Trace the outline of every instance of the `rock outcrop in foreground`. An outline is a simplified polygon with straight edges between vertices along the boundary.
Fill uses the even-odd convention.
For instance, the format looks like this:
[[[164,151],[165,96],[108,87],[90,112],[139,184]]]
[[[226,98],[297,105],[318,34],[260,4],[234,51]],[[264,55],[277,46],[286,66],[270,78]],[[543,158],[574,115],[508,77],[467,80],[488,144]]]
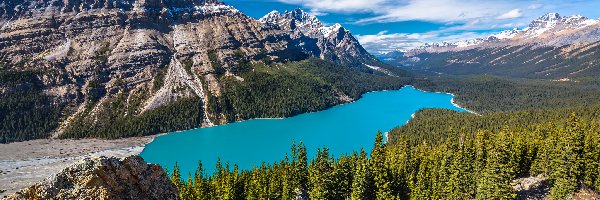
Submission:
[[[100,157],[102,158],[86,158],[67,168],[55,175],[41,182],[20,191],[6,198],[7,199],[118,199],[178,199],[178,192],[174,185],[169,180],[167,175],[159,165],[151,164],[146,163],[140,156],[131,156],[123,159]]]

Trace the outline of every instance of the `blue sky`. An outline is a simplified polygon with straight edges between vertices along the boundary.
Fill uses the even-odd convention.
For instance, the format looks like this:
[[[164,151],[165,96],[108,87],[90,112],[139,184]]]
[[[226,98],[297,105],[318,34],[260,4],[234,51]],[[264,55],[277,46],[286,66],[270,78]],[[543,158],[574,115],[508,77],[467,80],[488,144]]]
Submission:
[[[489,35],[502,30],[525,27],[529,22],[546,13],[555,12],[565,15],[573,15],[578,14],[594,19],[599,18],[600,14],[597,10],[600,6],[599,0],[471,0],[223,0],[227,3],[237,8],[252,17],[259,18],[273,10],[283,11],[300,8],[315,15],[326,24],[340,23],[354,34],[365,48],[373,53],[380,53],[395,50],[406,50],[427,42],[453,41],[469,39]]]

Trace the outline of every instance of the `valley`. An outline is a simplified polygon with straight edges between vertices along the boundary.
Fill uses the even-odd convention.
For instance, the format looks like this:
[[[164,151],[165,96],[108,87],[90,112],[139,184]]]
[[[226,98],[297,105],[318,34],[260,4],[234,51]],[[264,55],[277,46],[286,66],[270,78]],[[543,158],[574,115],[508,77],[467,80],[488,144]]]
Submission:
[[[351,32],[347,27],[372,27],[369,23],[386,23],[391,15],[362,19],[368,21],[331,23],[330,10],[319,10],[310,6],[325,5],[300,3],[309,9],[276,10],[257,17],[219,0],[26,0],[0,2],[0,194],[5,199],[239,199],[600,199],[600,90],[599,67],[600,21],[580,15],[564,16],[557,13],[547,13],[520,27],[473,39],[422,44],[411,49],[389,50],[406,44],[379,44],[381,52],[375,52],[373,42],[406,42],[453,33],[442,30],[469,27],[467,21],[422,19],[410,22],[439,28],[425,33],[403,34],[381,30],[375,35],[365,35],[365,30]],[[521,20],[525,10],[512,10],[513,16],[479,16],[490,20]],[[346,20],[355,21],[353,12],[342,12]],[[297,4],[286,1],[266,4]]]

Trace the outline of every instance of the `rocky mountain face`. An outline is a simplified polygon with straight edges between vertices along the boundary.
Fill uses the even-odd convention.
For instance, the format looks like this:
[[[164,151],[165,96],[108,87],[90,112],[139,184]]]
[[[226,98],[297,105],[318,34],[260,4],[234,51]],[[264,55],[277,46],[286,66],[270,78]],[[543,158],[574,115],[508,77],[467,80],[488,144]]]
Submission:
[[[300,10],[296,10],[283,14],[271,13],[259,21],[247,16],[235,8],[214,0],[25,0],[21,1],[3,1],[0,5],[0,97],[4,98],[0,106],[2,125],[0,129],[0,142],[46,137],[48,132],[59,138],[74,126],[89,127],[105,121],[117,121],[123,124],[161,122],[182,129],[226,123],[239,118],[223,114],[229,107],[209,106],[219,104],[224,87],[224,81],[237,84],[245,84],[241,75],[253,72],[253,66],[259,64],[274,65],[316,57],[332,61],[368,73],[375,73],[363,64],[375,66],[382,65],[375,58],[364,50],[349,31],[338,25],[326,27],[315,18]],[[181,106],[146,114],[152,116],[143,122],[116,120],[125,117],[137,116],[167,105]],[[171,112],[194,119],[183,122],[167,119],[163,114]],[[157,127],[140,135],[172,130],[163,127]],[[181,101],[201,103],[179,104],[174,104]],[[23,138],[14,134],[29,135]]]
[[[179,192],[170,180],[164,170],[158,165],[152,164],[147,164],[140,156],[132,156],[123,159],[100,157],[102,158],[87,158],[76,163],[64,169],[57,174],[5,198],[6,200],[27,199],[158,199],[179,199]]]
[[[326,26],[314,16],[311,15],[300,9],[296,9],[282,13],[276,11],[272,11],[263,17],[258,21],[272,28],[285,31],[295,39],[300,41],[299,45],[306,51],[310,52],[314,55],[323,59],[332,60],[340,63],[358,66],[365,64],[375,65],[379,65],[378,60],[364,49],[360,44],[357,39],[353,37],[349,30],[346,29],[339,24],[335,24],[331,26]]]
[[[549,13],[531,22],[527,27],[520,29],[507,30],[484,38],[455,42],[447,42],[436,44],[426,44],[418,48],[406,52],[403,56],[391,61],[393,64],[411,66],[416,69],[425,69],[441,73],[458,74],[489,74],[525,77],[560,79],[582,76],[590,76],[600,74],[597,61],[599,57],[595,53],[600,47],[600,20],[590,19],[578,15],[572,16],[562,16],[556,13]]]

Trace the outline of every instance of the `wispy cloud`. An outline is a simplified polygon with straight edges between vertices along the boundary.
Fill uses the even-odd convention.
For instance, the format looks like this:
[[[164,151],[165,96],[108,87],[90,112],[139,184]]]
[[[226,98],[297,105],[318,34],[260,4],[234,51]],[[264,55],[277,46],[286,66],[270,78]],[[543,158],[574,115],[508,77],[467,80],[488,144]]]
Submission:
[[[509,19],[518,18],[524,15],[523,14],[521,10],[522,9],[513,9],[497,17],[497,19]]]
[[[393,0],[280,0],[278,1],[290,4],[302,5],[305,7],[321,12],[340,12],[344,13],[353,12],[372,12],[376,11],[378,7],[391,3],[397,2]]]
[[[410,34],[400,33],[388,33],[386,30],[374,35],[358,35],[357,38],[364,48],[368,51],[374,53],[385,53],[395,51],[400,51],[415,48],[425,43],[431,43],[443,41],[457,41],[478,38],[490,35],[492,33],[486,32],[449,32],[445,30],[435,31],[424,33],[414,33]]]
[[[386,31],[382,31],[375,35],[358,35],[357,38],[364,48],[371,52],[384,53],[393,51],[413,48],[420,45],[422,42],[423,35],[414,33],[415,34],[393,33],[390,34]]]
[[[532,10],[534,10],[542,8],[544,6],[543,4],[535,3],[536,4],[532,4],[527,7],[527,9]]]

